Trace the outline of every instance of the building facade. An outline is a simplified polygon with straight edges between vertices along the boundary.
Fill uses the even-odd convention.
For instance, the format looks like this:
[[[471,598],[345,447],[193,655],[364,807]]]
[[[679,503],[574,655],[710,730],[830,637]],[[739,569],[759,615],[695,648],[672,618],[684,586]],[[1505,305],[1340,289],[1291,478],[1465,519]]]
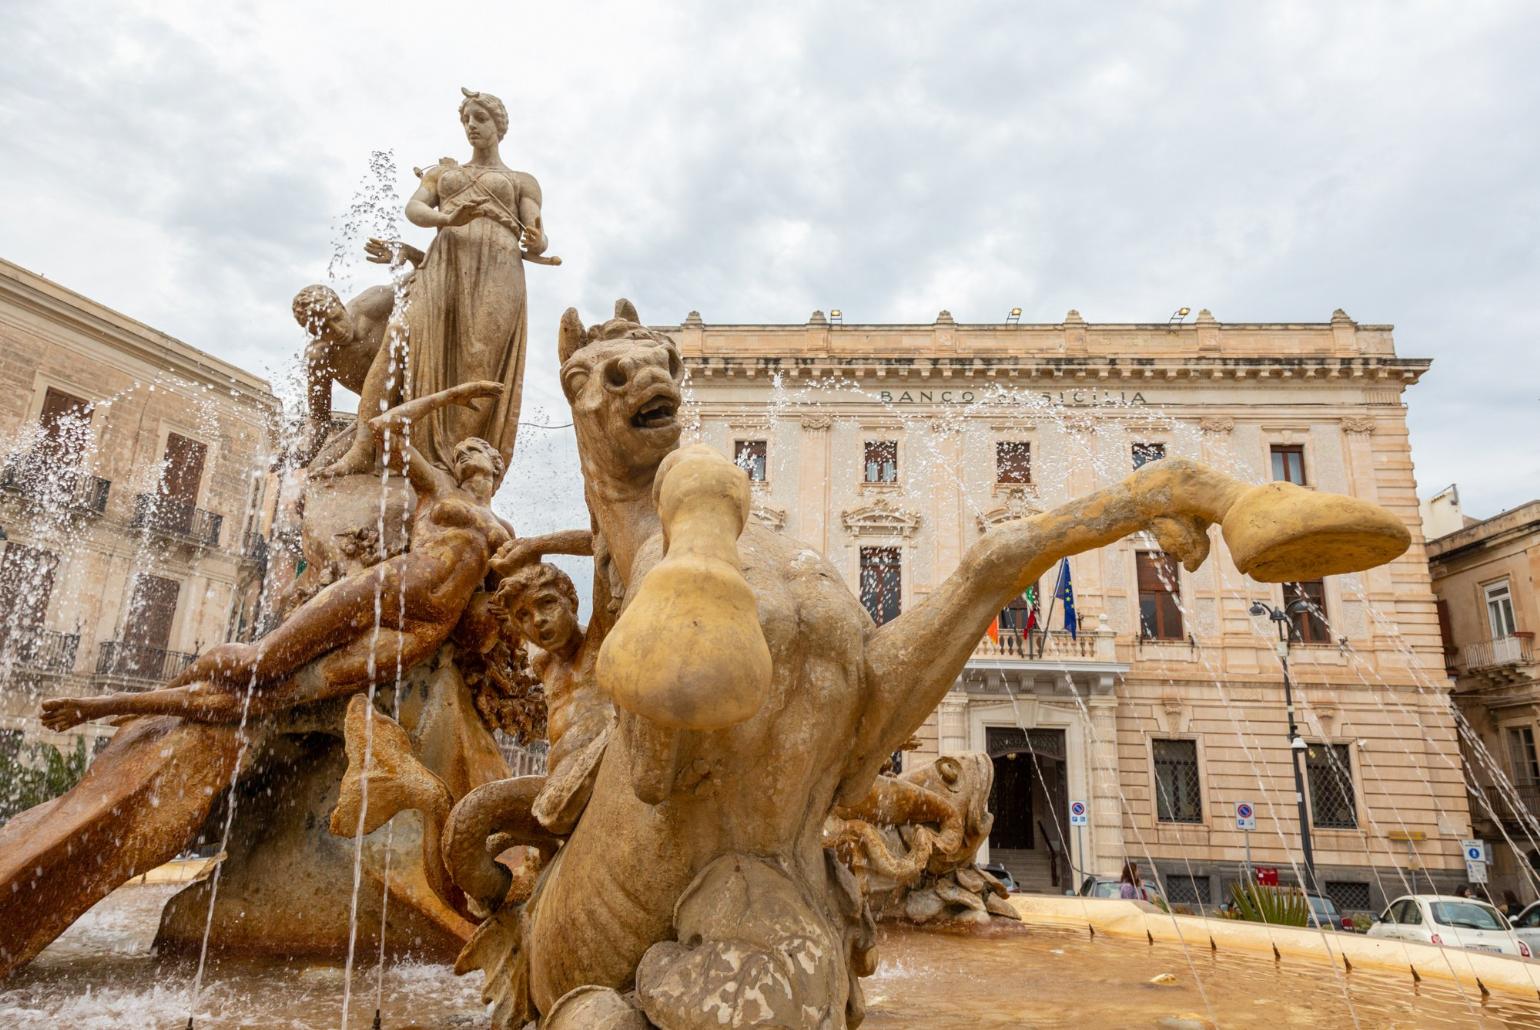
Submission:
[[[13,749],[28,736],[60,743],[36,721],[42,697],[157,686],[184,666],[193,654],[244,631],[264,572],[265,548],[258,521],[268,487],[268,441],[278,405],[265,381],[8,262],[0,261],[0,732],[0,743]],[[111,727],[88,724],[77,731],[91,739],[110,735]]]
[[[1492,860],[1491,889],[1498,894],[1509,889],[1526,902],[1540,894],[1540,757],[1535,744],[1540,732],[1540,664],[1533,645],[1540,622],[1540,499],[1479,522],[1459,513],[1457,493],[1451,488],[1433,498],[1425,519],[1431,530],[1449,530],[1428,541],[1430,567],[1444,636],[1446,665],[1456,684],[1455,700],[1466,722],[1461,734],[1472,798],[1475,837],[1486,840]]]
[[[670,328],[688,367],[698,438],[738,460],[754,482],[754,519],[815,546],[835,563],[879,623],[924,600],[993,524],[1053,507],[1122,478],[1141,463],[1180,454],[1255,482],[1282,479],[1374,500],[1405,518],[1414,538],[1410,551],[1387,567],[1292,587],[1317,607],[1293,617],[1291,663],[1308,769],[1306,799],[1319,881],[1344,909],[1363,912],[1408,889],[1450,888],[1465,875],[1459,841],[1471,828],[1418,514],[1403,395],[1430,363],[1396,356],[1390,326],[1359,325],[1339,311],[1325,324],[1221,324],[1206,311],[1186,325],[1091,325],[1072,310],[1061,324],[958,325],[945,311],[930,325],[841,325],[820,314],[798,325],[706,325],[697,314]],[[987,751],[996,759],[995,822],[988,853],[1038,890],[1068,890],[1086,874],[1116,875],[1126,857],[1156,869],[1171,900],[1196,907],[1220,903],[1248,860],[1294,881],[1302,852],[1274,624],[1249,614],[1253,601],[1284,605],[1284,589],[1240,576],[1216,531],[1213,557],[1194,574],[1169,561],[1152,538],[1134,538],[1068,561],[1077,632],[1065,631],[1057,571],[1003,613],[919,735],[914,760],[957,751]],[[1255,806],[1256,831],[1238,829],[1236,806]],[[1072,816],[1072,802],[1085,804],[1085,826]]]

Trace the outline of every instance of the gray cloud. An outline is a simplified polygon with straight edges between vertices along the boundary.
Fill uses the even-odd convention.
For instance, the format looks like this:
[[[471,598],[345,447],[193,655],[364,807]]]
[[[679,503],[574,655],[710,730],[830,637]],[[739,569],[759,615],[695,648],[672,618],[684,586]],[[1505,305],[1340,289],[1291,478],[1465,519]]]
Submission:
[[[1177,305],[1207,306],[1225,320],[1323,320],[1339,305],[1364,322],[1395,322],[1400,353],[1435,358],[1433,373],[1408,396],[1422,492],[1459,479],[1468,511],[1488,513],[1540,494],[1536,376],[1529,337],[1536,315],[1540,79],[1530,65],[1540,14],[1526,4],[1054,5],[780,5],[770,8],[615,3],[434,18],[362,5],[221,12],[195,6],[56,6],[24,1],[10,12],[11,56],[0,71],[4,187],[6,256],[247,367],[276,369],[298,343],[286,306],[295,288],[324,276],[337,225],[376,148],[395,150],[400,197],[413,187],[409,167],[465,150],[454,115],[460,84],[497,92],[515,108],[504,158],[541,178],[558,269],[533,269],[528,406],[561,415],[552,344],[558,313],[574,302],[593,321],[622,293],[660,322],[699,308],[708,321],[801,321],[813,307],[839,306],[859,321],[927,321],[943,306],[961,320],[994,320],[1019,303],[1030,320],[1055,321],[1072,306],[1094,321],[1161,321]],[[570,444],[540,443],[521,437],[553,462],[570,462]]]

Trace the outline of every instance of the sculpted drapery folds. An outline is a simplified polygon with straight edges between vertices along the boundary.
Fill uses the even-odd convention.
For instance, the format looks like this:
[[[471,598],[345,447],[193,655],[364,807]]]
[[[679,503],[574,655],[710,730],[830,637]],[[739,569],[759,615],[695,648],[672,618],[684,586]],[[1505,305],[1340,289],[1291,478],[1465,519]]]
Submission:
[[[447,157],[421,173],[420,185],[404,209],[409,222],[438,232],[410,279],[386,331],[387,344],[376,353],[361,397],[360,412],[369,413],[388,405],[391,378],[405,378],[405,397],[423,397],[468,381],[491,380],[505,387],[497,402],[485,411],[439,410],[415,426],[413,444],[431,463],[447,469],[455,443],[472,435],[488,440],[507,466],[515,444],[526,353],[527,301],[523,262],[557,263],[555,258],[541,258],[548,244],[543,225],[541,189],[532,175],[506,167],[498,147],[508,128],[508,113],[502,101],[490,94],[466,91],[459,115],[473,153],[466,164]],[[372,440],[360,433],[343,457],[322,471],[326,476],[368,472],[375,458]]]

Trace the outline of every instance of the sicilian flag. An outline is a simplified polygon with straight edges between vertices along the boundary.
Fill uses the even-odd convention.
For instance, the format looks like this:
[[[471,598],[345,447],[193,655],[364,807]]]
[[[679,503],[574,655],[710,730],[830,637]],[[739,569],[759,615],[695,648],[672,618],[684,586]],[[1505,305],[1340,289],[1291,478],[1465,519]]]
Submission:
[[[1070,633],[1072,639],[1077,639],[1078,627],[1076,614],[1075,610],[1070,568],[1067,558],[1061,560],[1060,568],[1054,597],[1062,602],[1064,611],[1064,629]]]

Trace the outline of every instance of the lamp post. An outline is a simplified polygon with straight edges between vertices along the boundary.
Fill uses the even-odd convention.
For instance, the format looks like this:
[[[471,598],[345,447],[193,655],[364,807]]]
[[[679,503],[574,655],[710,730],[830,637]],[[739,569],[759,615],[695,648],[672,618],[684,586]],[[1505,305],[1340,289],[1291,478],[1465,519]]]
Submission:
[[[1278,627],[1279,640],[1276,649],[1282,669],[1290,746],[1290,758],[1294,779],[1307,891],[1318,894],[1305,795],[1302,761],[1308,747],[1298,733],[1292,694],[1288,662],[1290,641],[1293,631],[1292,616],[1310,611],[1310,601],[1299,597],[1280,609],[1259,601],[1251,603],[1250,612],[1253,616],[1267,615]]]

